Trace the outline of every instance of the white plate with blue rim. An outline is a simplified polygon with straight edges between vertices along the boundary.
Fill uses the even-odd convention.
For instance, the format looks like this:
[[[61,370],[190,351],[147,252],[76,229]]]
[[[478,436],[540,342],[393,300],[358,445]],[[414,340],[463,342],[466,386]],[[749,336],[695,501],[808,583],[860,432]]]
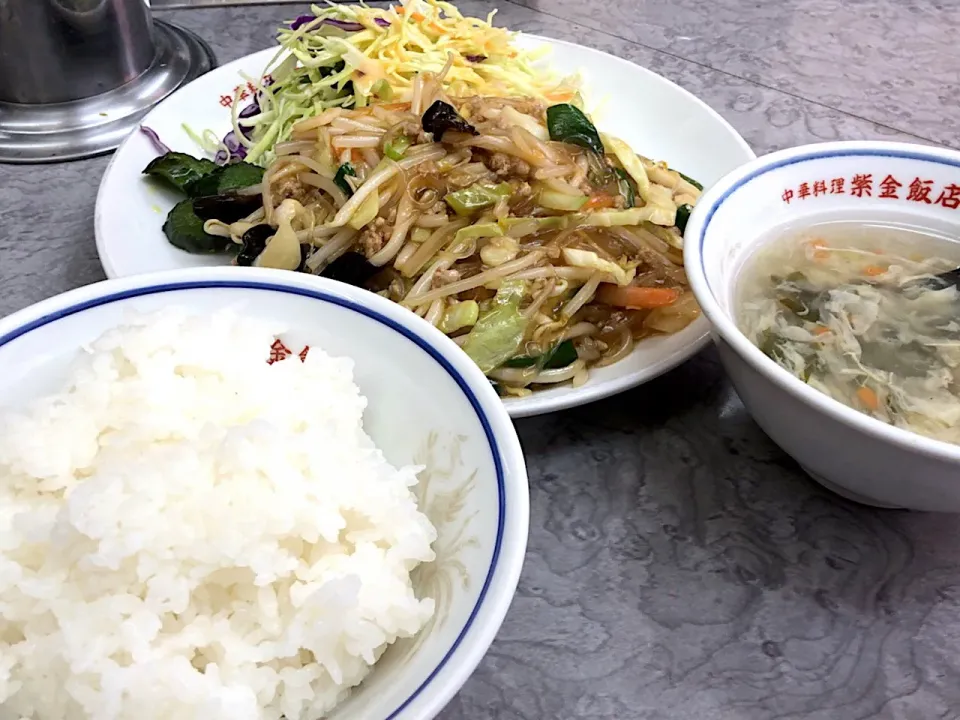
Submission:
[[[546,45],[550,48],[548,63],[560,74],[580,73],[590,98],[605,101],[598,128],[621,138],[643,155],[664,160],[709,187],[729,171],[756,157],[744,139],[716,112],[692,94],[647,69],[608,54],[571,43],[526,34],[516,40],[525,49]],[[192,255],[169,245],[161,229],[167,213],[180,198],[144,178],[142,170],[158,153],[146,134],[132,134],[119,148],[103,177],[96,204],[95,229],[99,258],[108,278],[124,277],[155,271],[230,264],[229,257]],[[613,365],[591,370],[588,382],[578,387],[564,386],[537,391],[526,397],[503,400],[513,418],[543,414],[589,403],[640,385],[672,369],[702,349],[709,340],[709,323],[701,317],[677,334],[645,339],[625,358]],[[200,150],[183,125],[199,131],[207,129],[222,137],[231,127],[229,107],[236,91],[242,93],[247,78],[260,76],[277,51],[269,49],[245,57],[214,70],[175,93],[149,113],[143,121],[172,149],[196,155]]]

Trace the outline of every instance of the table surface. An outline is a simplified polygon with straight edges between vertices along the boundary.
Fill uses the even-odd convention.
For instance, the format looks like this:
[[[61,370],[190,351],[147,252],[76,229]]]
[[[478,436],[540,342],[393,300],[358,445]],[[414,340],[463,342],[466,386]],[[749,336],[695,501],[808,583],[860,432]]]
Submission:
[[[633,392],[577,410],[517,422],[529,466],[532,515],[527,559],[515,601],[494,645],[473,677],[441,716],[445,720],[588,720],[819,720],[960,718],[960,525],[954,516],[871,510],[844,501],[817,487],[751,422],[710,349],[671,373]],[[500,4],[499,22],[516,29],[578,42],[645,65],[696,94],[725,116],[759,153],[813,141],[879,138],[960,146],[960,45],[960,3],[931,0],[711,0],[602,0],[525,0]],[[93,241],[94,196],[108,157],[57,165],[0,167],[0,316],[76,286],[103,279]],[[208,39],[223,63],[270,44],[274,26],[300,9],[275,5],[156,12]],[[491,4],[468,0],[460,8],[484,16]]]

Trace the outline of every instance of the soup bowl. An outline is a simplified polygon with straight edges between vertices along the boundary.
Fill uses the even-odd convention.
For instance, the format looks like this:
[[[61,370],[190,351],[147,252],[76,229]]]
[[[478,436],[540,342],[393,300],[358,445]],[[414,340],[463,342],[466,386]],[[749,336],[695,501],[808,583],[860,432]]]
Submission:
[[[837,221],[906,225],[960,240],[960,152],[917,145],[879,142],[838,142],[799,147],[761,157],[729,174],[702,196],[686,227],[684,257],[690,283],[710,323],[722,362],[742,400],[761,428],[819,483],[850,499],[874,506],[960,513],[960,447],[897,428],[860,412],[811,387],[769,358],[737,327],[737,300],[745,264],[761,246],[782,236],[819,223]]]

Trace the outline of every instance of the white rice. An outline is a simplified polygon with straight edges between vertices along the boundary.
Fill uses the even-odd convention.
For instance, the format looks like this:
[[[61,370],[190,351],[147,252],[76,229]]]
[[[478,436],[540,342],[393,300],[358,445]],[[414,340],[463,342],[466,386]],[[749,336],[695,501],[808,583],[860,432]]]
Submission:
[[[0,719],[195,720],[314,719],[326,713],[363,679],[388,643],[417,633],[435,609],[432,599],[416,599],[409,571],[435,558],[430,546],[437,534],[411,493],[418,467],[392,468],[362,429],[365,401],[352,379],[353,362],[312,348],[303,363],[297,357],[270,365],[264,362],[278,329],[228,314],[200,317],[169,309],[107,333],[82,354],[62,392],[0,417]]]

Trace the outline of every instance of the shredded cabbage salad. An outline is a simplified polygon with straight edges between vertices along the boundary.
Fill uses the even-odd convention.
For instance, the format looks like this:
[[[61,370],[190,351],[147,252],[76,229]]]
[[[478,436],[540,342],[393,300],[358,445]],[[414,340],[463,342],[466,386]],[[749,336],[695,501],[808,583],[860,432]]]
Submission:
[[[241,108],[239,95],[232,107],[232,129],[220,143],[215,160],[221,164],[238,160],[265,166],[273,159],[273,146],[288,139],[295,123],[334,108],[354,108],[379,103],[411,102],[417,74],[441,71],[452,54],[452,65],[445,76],[444,89],[452,96],[532,97],[552,103],[580,103],[576,78],[559,79],[534,66],[545,51],[528,52],[513,45],[514,33],[492,26],[495,10],[484,20],[463,16],[452,4],[435,0],[406,0],[385,9],[356,5],[311,6],[311,14],[302,15],[278,31],[279,50],[260,79],[247,78],[258,88],[252,103]]]

